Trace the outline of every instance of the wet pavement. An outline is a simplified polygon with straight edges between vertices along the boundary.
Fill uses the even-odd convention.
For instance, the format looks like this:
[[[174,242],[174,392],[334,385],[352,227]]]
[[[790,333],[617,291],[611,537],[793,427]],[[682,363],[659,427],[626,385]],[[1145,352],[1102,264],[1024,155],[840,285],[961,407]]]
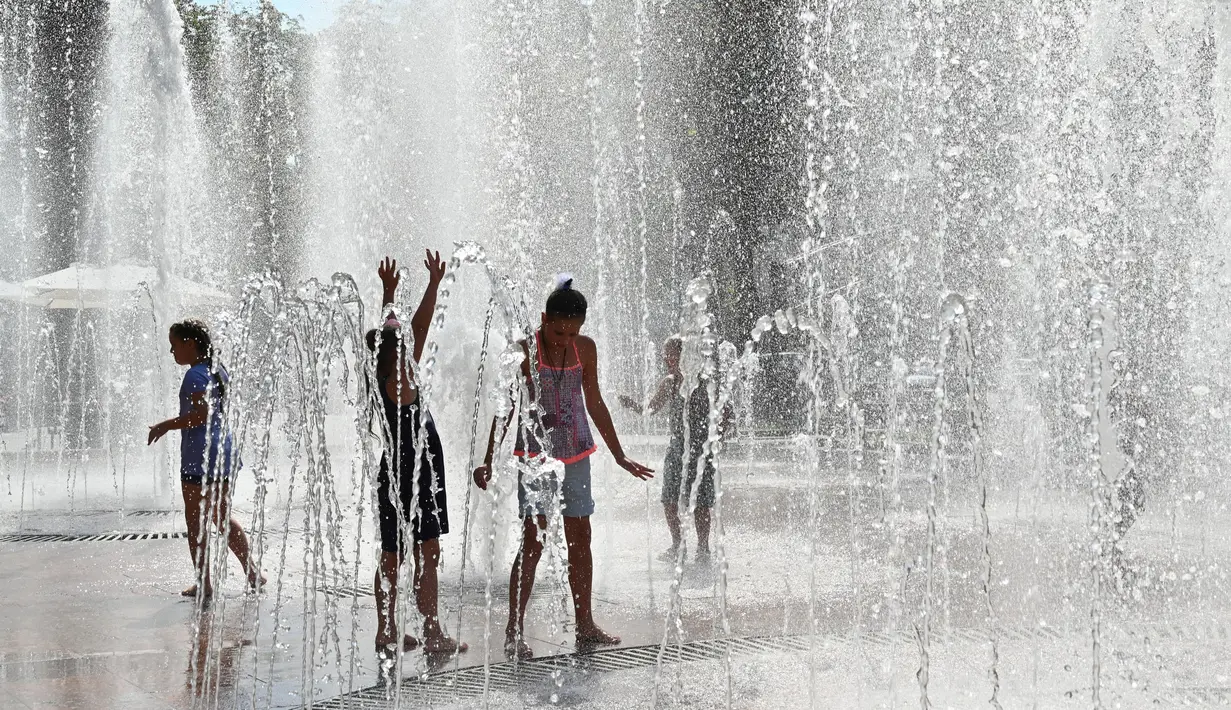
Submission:
[[[728,574],[689,559],[680,573],[656,557],[667,545],[656,483],[639,484],[600,455],[596,469],[595,612],[600,623],[623,636],[621,648],[588,656],[574,656],[565,593],[543,558],[526,633],[540,660],[512,668],[499,649],[506,612],[512,510],[473,492],[472,540],[494,537],[495,559],[476,544],[460,581],[465,491],[457,477],[449,479],[454,532],[447,537],[442,585],[447,627],[473,646],[456,659],[427,659],[418,651],[403,656],[400,705],[471,707],[916,707],[926,658],[927,693],[933,707],[984,707],[995,692],[1003,707],[1091,707],[1096,683],[1104,707],[1211,706],[1230,701],[1231,685],[1227,512],[1215,493],[1152,508],[1131,532],[1121,572],[1095,576],[1089,563],[1088,492],[1000,477],[989,499],[991,610],[983,586],[982,525],[973,482],[956,473],[939,493],[928,596],[926,482],[913,468],[903,476],[899,508],[878,471],[849,470],[835,457],[815,480],[802,478],[803,465],[782,443],[734,449],[726,464],[722,546]],[[177,594],[191,579],[185,539],[144,536],[184,531],[170,488],[138,487],[121,502],[94,494],[70,512],[59,499],[21,511],[10,494],[0,511],[0,594],[5,622],[0,629],[0,706],[15,708],[148,708],[393,707],[373,654],[372,521],[346,515],[331,537],[282,477],[267,506],[260,543],[270,583],[259,595],[244,592],[233,558],[221,594],[205,609]],[[253,490],[250,480],[237,491],[238,518],[251,529]],[[361,488],[339,485],[338,511],[359,510]],[[42,467],[37,484],[54,493],[64,473]],[[103,533],[142,533],[123,540]]]

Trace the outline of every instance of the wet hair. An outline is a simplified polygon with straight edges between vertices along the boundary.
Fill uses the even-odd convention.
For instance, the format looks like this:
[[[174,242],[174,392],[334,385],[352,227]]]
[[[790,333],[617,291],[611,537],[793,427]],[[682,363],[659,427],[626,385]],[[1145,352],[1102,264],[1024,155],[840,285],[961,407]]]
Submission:
[[[545,313],[550,318],[585,319],[587,311],[587,302],[583,294],[573,288],[573,277],[568,274],[561,274],[557,279],[557,286],[549,295],[546,302]]]
[[[218,371],[226,371],[220,362],[216,361],[212,340],[208,325],[202,321],[194,319],[189,319],[172,324],[169,329],[170,335],[175,338],[192,342],[196,345],[198,352],[208,362],[211,375],[215,380],[221,396],[225,399],[226,395],[226,386]]]
[[[393,357],[399,346],[399,338],[397,328],[391,327],[371,328],[366,334],[365,338],[368,349],[376,355],[376,366],[378,376],[387,376],[392,370],[394,366]]]
[[[666,339],[663,344],[663,350],[664,354],[673,351],[677,357],[682,356],[682,348],[683,344],[682,337],[678,334],[673,334]]]

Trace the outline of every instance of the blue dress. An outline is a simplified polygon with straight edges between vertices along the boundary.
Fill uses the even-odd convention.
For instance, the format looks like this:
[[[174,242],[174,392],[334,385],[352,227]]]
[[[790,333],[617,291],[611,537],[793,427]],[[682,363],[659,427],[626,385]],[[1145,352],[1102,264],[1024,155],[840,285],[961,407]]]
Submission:
[[[232,436],[225,428],[223,412],[223,395],[220,385],[229,384],[229,376],[221,366],[216,373],[211,373],[211,366],[207,361],[192,366],[186,373],[179,391],[180,417],[188,414],[192,408],[192,397],[199,393],[206,393],[210,404],[210,416],[207,424],[183,429],[181,433],[181,482],[199,485],[226,478],[239,470],[239,460],[232,461]],[[208,452],[206,447],[207,437],[209,441]]]

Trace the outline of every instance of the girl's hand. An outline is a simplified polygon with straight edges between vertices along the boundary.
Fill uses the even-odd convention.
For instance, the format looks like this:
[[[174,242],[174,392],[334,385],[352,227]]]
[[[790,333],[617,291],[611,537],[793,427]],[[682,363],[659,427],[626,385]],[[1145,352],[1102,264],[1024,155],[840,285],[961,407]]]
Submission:
[[[634,476],[641,480],[647,480],[653,477],[653,470],[622,455],[616,458],[616,463],[629,472]]]
[[[630,396],[621,394],[617,397],[619,401],[624,407],[640,411],[639,403]]]
[[[486,490],[491,477],[491,470],[489,464],[484,464],[474,470],[472,475],[475,485],[482,490]]]
[[[400,278],[397,271],[397,261],[389,257],[385,257],[383,261],[378,267],[378,274],[382,283],[384,292],[386,299],[386,303],[391,303],[393,297],[400,282]]]
[[[169,430],[165,421],[149,427],[149,432],[147,440],[147,445],[151,445],[163,437]]]
[[[446,266],[440,256],[439,252],[433,252],[430,250],[425,250],[426,256],[424,263],[429,272],[429,282],[439,284],[445,274]]]

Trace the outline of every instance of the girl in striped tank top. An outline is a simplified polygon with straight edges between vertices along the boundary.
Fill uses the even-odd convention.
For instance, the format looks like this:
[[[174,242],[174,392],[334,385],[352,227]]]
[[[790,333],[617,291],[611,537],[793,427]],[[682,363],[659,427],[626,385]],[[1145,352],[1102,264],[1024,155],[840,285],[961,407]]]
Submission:
[[[539,532],[547,527],[547,513],[558,489],[568,553],[568,572],[576,620],[576,641],[579,648],[619,644],[621,639],[600,629],[592,617],[591,596],[593,565],[589,516],[594,512],[589,458],[597,449],[589,427],[587,412],[619,466],[643,481],[652,477],[651,469],[626,457],[599,388],[595,341],[578,333],[585,320],[587,305],[584,295],[572,288],[572,278],[564,276],[548,298],[540,327],[536,332],[533,363],[537,373],[532,373],[529,342],[520,342],[527,356],[521,365],[532,402],[538,426],[518,434],[515,454],[526,459],[546,455],[565,464],[562,481],[549,473],[534,481],[519,479],[518,494],[520,515],[523,519],[523,543],[510,573],[509,616],[506,632],[506,655],[528,658],[533,655],[523,638],[524,617],[542,550]],[[491,464],[497,440],[498,418],[493,420],[484,464],[474,471],[475,484],[485,490],[491,475]],[[512,411],[504,419],[506,429],[513,416]]]

